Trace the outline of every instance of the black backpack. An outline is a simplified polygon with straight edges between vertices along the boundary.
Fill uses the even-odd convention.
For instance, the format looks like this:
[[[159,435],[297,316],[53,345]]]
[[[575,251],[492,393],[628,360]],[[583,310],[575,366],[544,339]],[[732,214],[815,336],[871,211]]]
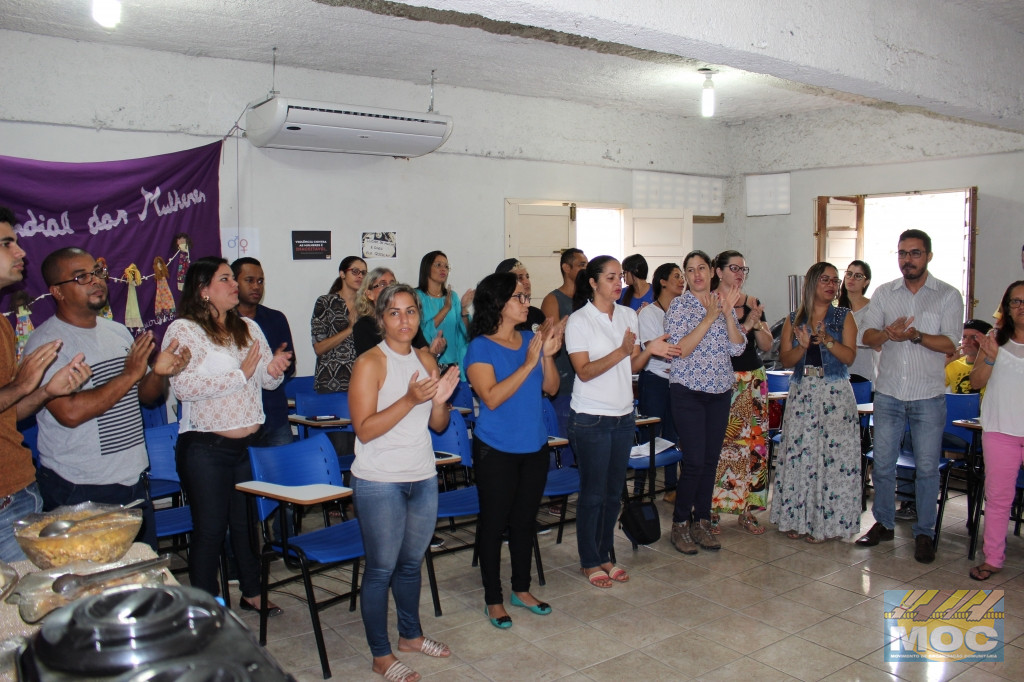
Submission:
[[[633,545],[634,550],[640,545],[649,545],[658,541],[661,536],[659,512],[654,503],[650,501],[635,500],[626,502],[619,518],[620,527]]]

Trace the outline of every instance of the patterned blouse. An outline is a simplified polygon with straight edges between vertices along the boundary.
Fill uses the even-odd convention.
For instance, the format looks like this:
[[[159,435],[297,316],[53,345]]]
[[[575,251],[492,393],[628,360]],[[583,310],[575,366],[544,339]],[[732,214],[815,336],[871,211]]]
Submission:
[[[353,338],[350,334],[344,341],[321,355],[317,356],[315,369],[314,390],[320,393],[339,392],[348,390],[352,366],[356,358],[356,352]],[[327,294],[319,297],[315,303],[311,320],[311,337],[314,344],[324,340],[344,330],[350,326],[347,307],[343,299],[335,294]]]
[[[733,343],[729,340],[727,324],[724,315],[719,315],[700,342],[688,356],[673,358],[669,382],[680,384],[691,390],[717,394],[732,390],[735,379],[730,357],[741,355],[746,345],[746,337],[741,343]],[[669,343],[675,343],[695,329],[706,316],[706,309],[690,290],[674,299],[670,305],[665,317],[665,331],[669,334]],[[734,309],[727,313],[736,317]]]

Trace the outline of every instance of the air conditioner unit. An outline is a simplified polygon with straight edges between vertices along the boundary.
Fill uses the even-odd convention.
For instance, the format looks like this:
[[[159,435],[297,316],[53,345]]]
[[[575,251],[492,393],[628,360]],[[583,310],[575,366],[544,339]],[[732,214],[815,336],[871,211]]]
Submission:
[[[276,97],[248,109],[246,117],[246,136],[256,147],[263,147],[404,157],[416,157],[434,151],[447,140],[453,130],[453,120],[450,116],[326,103]]]

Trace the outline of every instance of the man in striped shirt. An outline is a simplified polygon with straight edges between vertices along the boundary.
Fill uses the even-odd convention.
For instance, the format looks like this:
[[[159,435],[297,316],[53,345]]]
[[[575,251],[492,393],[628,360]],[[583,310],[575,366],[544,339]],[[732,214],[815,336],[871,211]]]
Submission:
[[[927,266],[933,256],[930,237],[924,231],[913,229],[901,233],[897,254],[903,277],[878,287],[864,318],[863,344],[881,348],[874,402],[874,498],[872,508],[875,524],[856,542],[860,546],[871,546],[894,539],[896,467],[906,424],[909,420],[916,469],[915,496],[919,502],[913,530],[915,538],[915,560],[928,564],[935,559],[934,537],[939,481],[938,467],[945,424],[945,356],[954,352],[963,327],[963,299],[955,288],[931,276]]]
[[[155,346],[151,331],[134,338],[125,326],[99,316],[108,299],[105,269],[89,254],[78,248],[64,248],[48,255],[42,265],[43,276],[56,303],[56,314],[38,327],[29,338],[26,353],[54,339],[64,340],[58,358],[67,360],[82,352],[93,370],[93,377],[76,393],[51,400],[37,416],[39,429],[38,446],[40,457],[37,478],[45,510],[86,501],[121,504],[144,498],[142,540],[156,548],[156,536],[144,473],[149,464],[139,403],[156,404],[167,395],[168,378],[184,369],[190,358],[188,350],[173,344],[157,355],[151,372],[147,362]],[[62,363],[61,359],[48,370],[44,380]]]

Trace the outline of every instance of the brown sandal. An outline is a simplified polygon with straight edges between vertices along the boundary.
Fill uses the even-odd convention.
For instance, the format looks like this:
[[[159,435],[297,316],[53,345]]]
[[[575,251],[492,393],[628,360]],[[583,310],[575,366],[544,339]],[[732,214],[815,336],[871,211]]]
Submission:
[[[764,534],[766,529],[760,525],[757,518],[749,512],[742,512],[738,518],[738,525],[744,530],[754,535],[760,535]]]
[[[971,568],[969,574],[972,579],[978,581],[986,581],[993,575],[1000,572],[1001,568],[996,568],[991,566],[986,563],[982,564]]]

